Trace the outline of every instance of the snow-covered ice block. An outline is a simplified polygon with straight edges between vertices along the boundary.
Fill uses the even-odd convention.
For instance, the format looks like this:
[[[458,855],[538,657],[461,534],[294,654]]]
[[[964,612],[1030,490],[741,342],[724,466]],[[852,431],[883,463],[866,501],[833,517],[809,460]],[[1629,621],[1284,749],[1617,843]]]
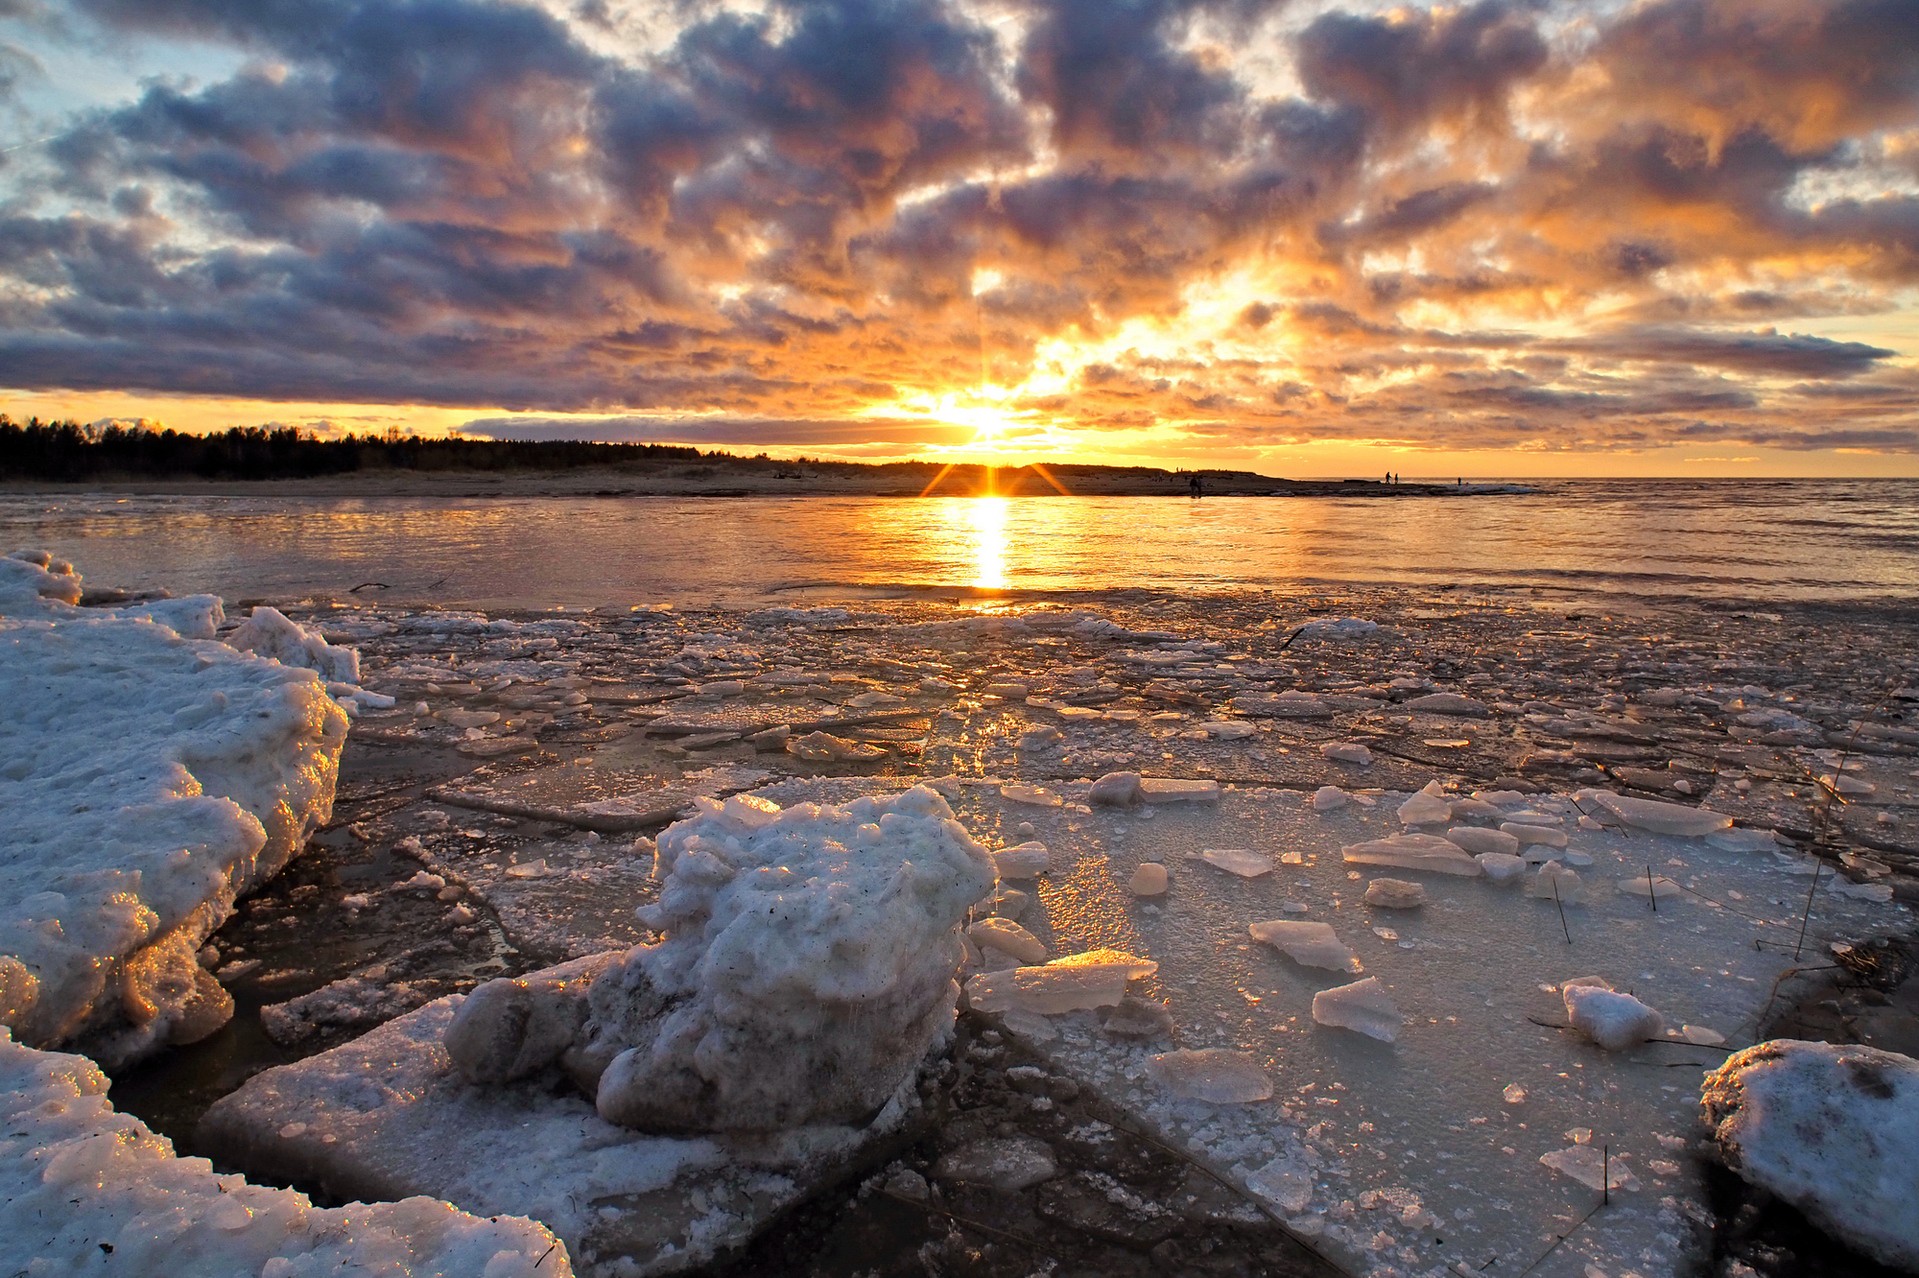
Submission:
[[[1732,827],[1732,817],[1698,807],[1623,795],[1601,790],[1588,789],[1577,792],[1575,799],[1583,806],[1599,808],[1612,822],[1652,833],[1688,837],[1707,836]]]
[[[0,1270],[10,1273],[62,1275],[177,1274],[203,1278],[305,1278],[354,1272],[415,1278],[565,1278],[574,1272],[564,1247],[548,1228],[509,1213],[482,1220],[431,1198],[320,1209],[303,1193],[249,1184],[238,1175],[216,1174],[206,1158],[176,1158],[171,1142],[110,1106],[107,1078],[90,1059],[20,1047],[0,1026]],[[316,1143],[331,1131],[320,1113],[280,1118]]]
[[[740,1244],[796,1202],[840,1176],[873,1140],[895,1133],[912,1116],[916,1093],[910,1079],[864,1127],[810,1126],[750,1137],[654,1136],[610,1124],[598,1116],[591,1101],[541,1075],[505,1086],[474,1086],[454,1068],[442,1043],[463,1000],[451,995],[329,1052],[262,1073],[209,1109],[198,1138],[210,1155],[255,1174],[313,1185],[336,1197],[378,1199],[425,1193],[479,1216],[522,1215],[538,1220],[563,1240],[577,1272],[590,1278],[639,1278],[697,1267],[720,1250]],[[784,1068],[781,1058],[763,1056],[755,1063],[772,1073]],[[529,975],[538,983],[564,968]],[[460,1272],[481,1275],[484,1265]]]
[[[1774,1039],[1743,1050],[1707,1076],[1702,1091],[1702,1111],[1725,1162],[1745,1179],[1794,1205],[1830,1233],[1887,1265],[1919,1271],[1919,1062],[1902,1055],[1862,1046]]]
[[[1658,1012],[1630,994],[1616,991],[1600,977],[1581,977],[1562,982],[1562,997],[1571,1026],[1602,1048],[1612,1051],[1624,1050],[1658,1036],[1664,1029],[1664,1019]]]
[[[1427,871],[1462,877],[1478,877],[1484,872],[1479,861],[1448,839],[1421,833],[1405,833],[1342,847],[1342,857],[1347,863],[1384,866],[1417,871]]]
[[[223,600],[210,594],[154,600],[119,607],[112,610],[116,615],[152,621],[171,629],[184,638],[199,639],[214,639],[225,618]]]
[[[1000,796],[1009,802],[1028,806],[1047,807],[1058,807],[1063,805],[1063,798],[1055,792],[1044,787],[1023,783],[1008,783],[1000,786]]]
[[[17,615],[37,613],[47,601],[77,606],[82,596],[81,578],[68,563],[54,561],[45,551],[19,550],[0,559],[0,615]]]
[[[1336,971],[1356,973],[1362,970],[1361,963],[1352,949],[1339,940],[1332,926],[1326,923],[1286,920],[1271,920],[1249,924],[1249,933],[1254,939],[1277,948],[1302,965]]]
[[[1399,1010],[1383,986],[1372,976],[1353,983],[1320,991],[1314,995],[1311,1008],[1314,1021],[1322,1025],[1349,1029],[1383,1042],[1396,1042],[1401,1021]]]
[[[1154,974],[1158,963],[1109,948],[1065,956],[1046,964],[975,975],[966,982],[968,1004],[981,1011],[994,1012],[1017,1010],[1047,1015],[1119,1004],[1131,980]]]
[[[890,798],[861,797],[843,805],[779,805],[754,796],[698,800],[698,813],[669,827],[656,840],[657,902],[640,908],[638,917],[665,939],[635,948],[592,982],[586,1026],[564,1063],[607,1120],[647,1131],[768,1130],[815,1122],[846,1122],[871,1113],[899,1087],[933,1043],[951,1030],[964,916],[996,886],[992,861],[934,790],[919,786]]]
[[[286,667],[210,641],[189,640],[154,622],[51,604],[0,622],[0,830],[0,1017],[23,1042],[41,1047],[73,1042],[113,1066],[167,1043],[187,1041],[213,1031],[232,1013],[229,997],[193,958],[200,944],[230,913],[235,899],[278,872],[329,815],[347,719],[312,671]]]
[[[316,631],[302,627],[271,607],[255,606],[247,620],[226,636],[226,642],[236,649],[279,661],[282,665],[315,670],[325,680],[357,685],[360,681],[358,652],[354,649],[330,644]]]
[[[1192,1049],[1167,1052],[1149,1057],[1147,1071],[1160,1086],[1182,1098],[1217,1104],[1241,1104],[1269,1099],[1274,1093],[1273,1081],[1251,1054],[1223,1049]]]

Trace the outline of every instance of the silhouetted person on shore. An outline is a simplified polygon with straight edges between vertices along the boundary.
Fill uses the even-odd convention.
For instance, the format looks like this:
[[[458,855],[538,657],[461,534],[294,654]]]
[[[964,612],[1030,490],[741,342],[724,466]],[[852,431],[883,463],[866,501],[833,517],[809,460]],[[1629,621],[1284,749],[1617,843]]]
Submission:
[[[1195,474],[1189,478],[1189,495],[1195,499],[1203,497],[1203,479],[1199,474]]]

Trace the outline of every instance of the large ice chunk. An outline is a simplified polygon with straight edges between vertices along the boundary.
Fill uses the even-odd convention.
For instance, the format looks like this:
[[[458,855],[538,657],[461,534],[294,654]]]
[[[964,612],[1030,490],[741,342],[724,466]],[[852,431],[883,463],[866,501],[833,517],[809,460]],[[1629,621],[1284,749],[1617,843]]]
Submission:
[[[1577,792],[1574,799],[1584,807],[1598,807],[1606,817],[1619,824],[1653,833],[1689,837],[1707,836],[1732,827],[1731,817],[1699,807],[1623,795],[1601,790],[1588,789]]]
[[[994,887],[993,861],[954,819],[944,798],[918,786],[891,798],[863,797],[841,806],[801,804],[785,809],[750,796],[698,801],[698,814],[669,827],[657,839],[655,872],[662,885],[657,903],[641,908],[641,921],[665,936],[658,944],[637,947],[592,982],[584,1031],[563,1062],[608,1121],[647,1131],[764,1130],[865,1119],[891,1096],[952,1021],[965,913]]]
[[[19,550],[0,559],[0,614],[21,614],[32,610],[48,600],[71,605],[79,604],[82,593],[81,578],[68,563],[56,561],[44,550]]]
[[[1270,920],[1251,924],[1248,930],[1254,939],[1275,947],[1302,965],[1336,971],[1358,973],[1362,967],[1354,951],[1339,940],[1332,926],[1326,923],[1284,920]]]
[[[1663,1016],[1630,994],[1615,991],[1600,977],[1582,977],[1562,982],[1562,996],[1571,1025],[1599,1046],[1612,1051],[1624,1050],[1659,1035],[1664,1027]]]
[[[1315,993],[1311,1008],[1314,1021],[1323,1025],[1349,1029],[1383,1042],[1391,1043],[1396,1040],[1401,1019],[1397,1006],[1375,977],[1368,977],[1356,982]]]
[[[113,1067],[168,1042],[186,1042],[217,1029],[232,1012],[227,994],[193,959],[200,942],[230,914],[235,898],[278,872],[329,814],[347,719],[311,671],[289,668],[140,619],[31,601],[19,616],[0,617],[0,865],[0,1017],[23,1042],[42,1047],[74,1042]]]
[[[1451,841],[1438,836],[1418,833],[1406,833],[1342,847],[1342,856],[1347,863],[1384,866],[1410,870],[1421,870],[1463,877],[1477,877],[1485,872],[1479,861]]]
[[[1724,1159],[1740,1176],[1796,1206],[1826,1230],[1889,1266],[1919,1271],[1919,1063],[1909,1057],[1864,1046],[1776,1040],[1744,1049],[1705,1077],[1701,1110]]]
[[[1099,949],[1062,957],[1047,964],[976,975],[965,984],[969,1004],[978,1010],[991,1012],[1016,1011],[1049,1014],[1116,1005],[1124,998],[1128,981],[1156,973],[1159,964],[1118,950]]]
[[[566,1278],[574,1272],[565,1249],[544,1225],[508,1214],[482,1220],[429,1197],[322,1210],[299,1192],[248,1184],[240,1176],[217,1174],[206,1159],[175,1157],[171,1143],[110,1106],[107,1079],[90,1059],[25,1049],[0,1026],[0,1272],[27,1274],[178,1274],[204,1278],[377,1273],[399,1278]]]
[[[226,637],[226,642],[236,649],[279,661],[282,665],[315,670],[324,680],[352,684],[360,682],[358,651],[330,644],[317,632],[300,626],[272,607],[255,606],[247,620]]]

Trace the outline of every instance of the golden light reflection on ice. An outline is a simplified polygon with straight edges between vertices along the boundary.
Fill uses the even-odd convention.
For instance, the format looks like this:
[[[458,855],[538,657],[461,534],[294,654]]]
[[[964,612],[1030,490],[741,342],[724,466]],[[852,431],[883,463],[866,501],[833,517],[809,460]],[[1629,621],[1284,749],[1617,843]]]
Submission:
[[[976,588],[998,589],[1006,586],[1005,555],[1007,546],[1006,529],[1008,499],[1003,497],[980,497],[964,501],[966,516],[972,535],[973,565],[973,584]]]

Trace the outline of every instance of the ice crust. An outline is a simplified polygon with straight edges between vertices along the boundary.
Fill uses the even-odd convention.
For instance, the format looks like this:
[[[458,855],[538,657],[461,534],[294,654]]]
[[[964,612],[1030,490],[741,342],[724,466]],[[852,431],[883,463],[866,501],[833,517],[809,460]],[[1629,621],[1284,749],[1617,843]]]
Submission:
[[[518,1214],[539,1220],[563,1240],[575,1271],[587,1278],[643,1278],[692,1268],[746,1239],[796,1202],[840,1175],[870,1142],[898,1130],[915,1103],[911,1080],[864,1126],[819,1125],[749,1136],[658,1136],[615,1126],[598,1117],[591,1100],[542,1076],[504,1085],[473,1086],[452,1064],[443,1041],[464,999],[442,998],[327,1053],[259,1074],[210,1109],[198,1132],[199,1143],[215,1157],[259,1175],[316,1185],[337,1197],[388,1198],[425,1193],[479,1216]],[[527,975],[535,986],[576,982],[598,959],[586,959]],[[461,1272],[484,1276],[483,1264]]]
[[[0,610],[0,827],[6,831],[6,855],[0,859],[0,1019],[32,1046],[76,1043],[112,1067],[171,1042],[189,1042],[218,1028],[232,1013],[229,996],[193,959],[199,944],[230,914],[235,899],[279,871],[329,813],[348,719],[313,672],[274,663],[121,611],[69,607],[66,577],[17,559],[5,561]],[[195,600],[180,602],[181,624],[211,613]]]
[[[1570,841],[1607,888],[1565,905],[1569,950],[1556,906],[1484,877],[1416,875],[1428,898],[1419,909],[1389,915],[1364,901],[1365,882],[1340,850],[1395,832],[1402,793],[1321,815],[1302,792],[1224,785],[1217,805],[1159,810],[1074,809],[1085,789],[1054,781],[1068,804],[1040,818],[978,786],[955,787],[955,808],[984,836],[1030,821],[1056,860],[1018,920],[1056,953],[1108,946],[1158,966],[1126,987],[1109,973],[1093,1010],[998,1011],[1008,1029],[1167,1141],[1260,1196],[1317,1247],[1356,1275],[1429,1274],[1493,1261],[1549,1278],[1582,1278],[1590,1264],[1607,1273],[1664,1274],[1684,1251],[1703,1192],[1692,1165],[1662,1143],[1683,1137],[1696,1119],[1685,1066],[1712,1067],[1723,1054],[1670,1034],[1663,1048],[1605,1053],[1566,1029],[1561,984],[1572,971],[1600,971],[1678,1024],[1709,1025],[1739,1045],[1790,959],[1805,903],[1810,862],[1622,828],[1576,829]],[[1392,1047],[1313,1020],[1314,997],[1355,978],[1278,959],[1246,930],[1257,919],[1324,920],[1354,951],[1402,1015]],[[1272,1099],[1219,1106],[1180,1095],[1156,1083],[1147,1061],[1172,1048],[1248,1052],[1274,1083]],[[1583,1220],[1599,1194],[1538,1160],[1565,1148],[1565,1128],[1590,1128],[1592,1149],[1611,1146],[1615,1182],[1625,1168],[1645,1189],[1621,1194],[1554,1247],[1567,1221]],[[1127,886],[1140,864],[1188,864],[1205,847],[1288,849],[1274,873],[1250,880],[1195,866],[1164,896],[1141,900]],[[1819,891],[1807,943],[1901,926],[1906,910]],[[1491,791],[1477,797],[1507,817],[1573,831],[1580,812],[1568,796]],[[1643,873],[1647,862],[1691,892],[1658,905],[1614,891],[1609,881]],[[1005,972],[971,978],[976,1007],[1021,1008]],[[1171,1026],[1124,1015],[1129,1004],[1164,1009]],[[1694,892],[1721,901],[1742,893],[1741,912],[1713,907]],[[813,786],[792,782],[775,791],[788,802]]]
[[[583,1031],[565,1063],[610,1123],[656,1131],[767,1130],[864,1119],[896,1091],[952,1021],[964,916],[995,884],[993,862],[933,789],[917,787],[890,798],[860,798],[841,806],[779,806],[762,799],[699,800],[699,813],[668,828],[656,840],[657,903],[640,908],[642,922],[665,936],[661,943],[637,947],[592,982]]]
[[[1919,1272],[1919,1060],[1864,1046],[1773,1039],[1738,1052],[1707,1076],[1702,1091],[1702,1113],[1725,1161],[1744,1178],[1787,1201],[1849,1244],[1890,1266]]]
[[[107,1079],[88,1058],[26,1049],[0,1026],[0,1269],[8,1273],[61,1275],[176,1274],[204,1278],[317,1278],[351,1272],[414,1278],[564,1278],[574,1273],[565,1249],[547,1228],[511,1214],[482,1220],[429,1197],[323,1210],[302,1193],[249,1184],[239,1176],[216,1174],[207,1159],[175,1157],[171,1142],[109,1105]]]

